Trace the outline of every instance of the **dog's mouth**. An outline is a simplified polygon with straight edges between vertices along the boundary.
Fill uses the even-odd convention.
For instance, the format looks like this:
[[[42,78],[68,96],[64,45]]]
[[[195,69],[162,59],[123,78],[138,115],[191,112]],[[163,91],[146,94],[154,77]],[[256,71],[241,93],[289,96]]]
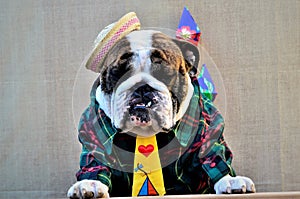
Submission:
[[[151,113],[152,106],[153,108],[158,102],[158,98],[157,91],[151,87],[147,84],[137,88],[133,93],[129,101],[128,109],[129,113],[130,121],[131,122],[133,126],[140,126],[140,127],[153,125],[152,124],[153,115]]]

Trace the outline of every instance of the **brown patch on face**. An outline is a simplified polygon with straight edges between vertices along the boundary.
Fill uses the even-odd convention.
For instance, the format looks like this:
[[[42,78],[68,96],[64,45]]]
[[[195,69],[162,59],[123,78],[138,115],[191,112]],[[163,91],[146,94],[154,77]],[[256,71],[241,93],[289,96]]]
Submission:
[[[152,46],[153,47],[160,50],[164,53],[168,60],[168,62],[172,64],[172,67],[181,73],[184,74],[187,72],[186,64],[183,57],[182,53],[180,49],[167,35],[160,33],[154,33],[152,39],[153,37],[153,41]]]
[[[123,38],[115,44],[110,50],[107,55],[104,62],[103,67],[100,73],[101,73],[101,90],[108,94],[111,94],[116,85],[119,81],[122,76],[130,70],[130,63],[133,53],[131,52],[130,43],[126,38]]]
[[[173,106],[174,113],[177,113],[181,104],[187,95],[188,89],[188,82],[189,80],[186,75],[190,67],[190,65],[186,62],[180,49],[175,42],[172,41],[168,36],[161,33],[153,33],[153,40],[152,47],[155,49],[151,52],[152,68],[152,72],[153,76],[157,78],[158,80],[163,82],[168,88],[170,92],[172,98]],[[158,63],[154,63],[158,61],[159,59]],[[160,59],[156,57],[162,58]]]

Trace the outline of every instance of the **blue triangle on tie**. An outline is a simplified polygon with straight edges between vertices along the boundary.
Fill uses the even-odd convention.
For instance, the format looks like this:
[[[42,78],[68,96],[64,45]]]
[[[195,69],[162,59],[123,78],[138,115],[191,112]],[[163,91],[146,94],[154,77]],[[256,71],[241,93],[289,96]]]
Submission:
[[[149,178],[147,177],[142,186],[138,195],[139,196],[147,196],[148,194],[148,184]]]

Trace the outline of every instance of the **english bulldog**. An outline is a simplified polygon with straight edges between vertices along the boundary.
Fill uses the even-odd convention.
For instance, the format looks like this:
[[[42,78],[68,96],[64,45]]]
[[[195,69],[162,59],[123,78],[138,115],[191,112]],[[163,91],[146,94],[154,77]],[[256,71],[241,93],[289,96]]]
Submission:
[[[197,47],[185,41],[174,39],[161,32],[153,30],[134,30],[116,42],[107,53],[99,71],[99,78],[95,81],[91,93],[91,104],[82,116],[79,129],[79,138],[83,146],[83,152],[81,156],[80,169],[77,174],[77,181],[68,191],[67,196],[72,199],[79,198],[105,198],[119,196],[131,196],[134,168],[133,157],[136,135],[144,137],[156,136],[164,181],[165,195],[214,193],[218,194],[238,192],[255,192],[254,182],[249,177],[237,176],[231,166],[232,154],[223,137],[223,120],[220,114],[211,101],[201,96],[197,79],[189,73],[198,65],[200,56]],[[192,57],[189,52],[193,52]]]

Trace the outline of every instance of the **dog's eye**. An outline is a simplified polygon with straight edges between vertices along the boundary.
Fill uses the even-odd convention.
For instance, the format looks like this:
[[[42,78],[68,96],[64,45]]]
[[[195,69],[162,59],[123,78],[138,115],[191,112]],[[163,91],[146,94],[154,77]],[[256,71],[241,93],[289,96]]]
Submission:
[[[110,72],[111,74],[115,76],[118,75],[119,75],[120,71],[117,67],[115,67],[111,69]]]
[[[153,51],[152,52],[150,58],[152,63],[157,64],[162,64],[165,60],[166,62],[166,58],[164,54],[159,50],[155,50]]]
[[[118,65],[128,64],[128,63],[131,59],[133,55],[133,53],[129,52],[124,54],[120,57],[120,58],[118,62]]]
[[[155,57],[151,57],[151,62],[155,64],[162,64],[162,61],[164,61],[160,58]]]

